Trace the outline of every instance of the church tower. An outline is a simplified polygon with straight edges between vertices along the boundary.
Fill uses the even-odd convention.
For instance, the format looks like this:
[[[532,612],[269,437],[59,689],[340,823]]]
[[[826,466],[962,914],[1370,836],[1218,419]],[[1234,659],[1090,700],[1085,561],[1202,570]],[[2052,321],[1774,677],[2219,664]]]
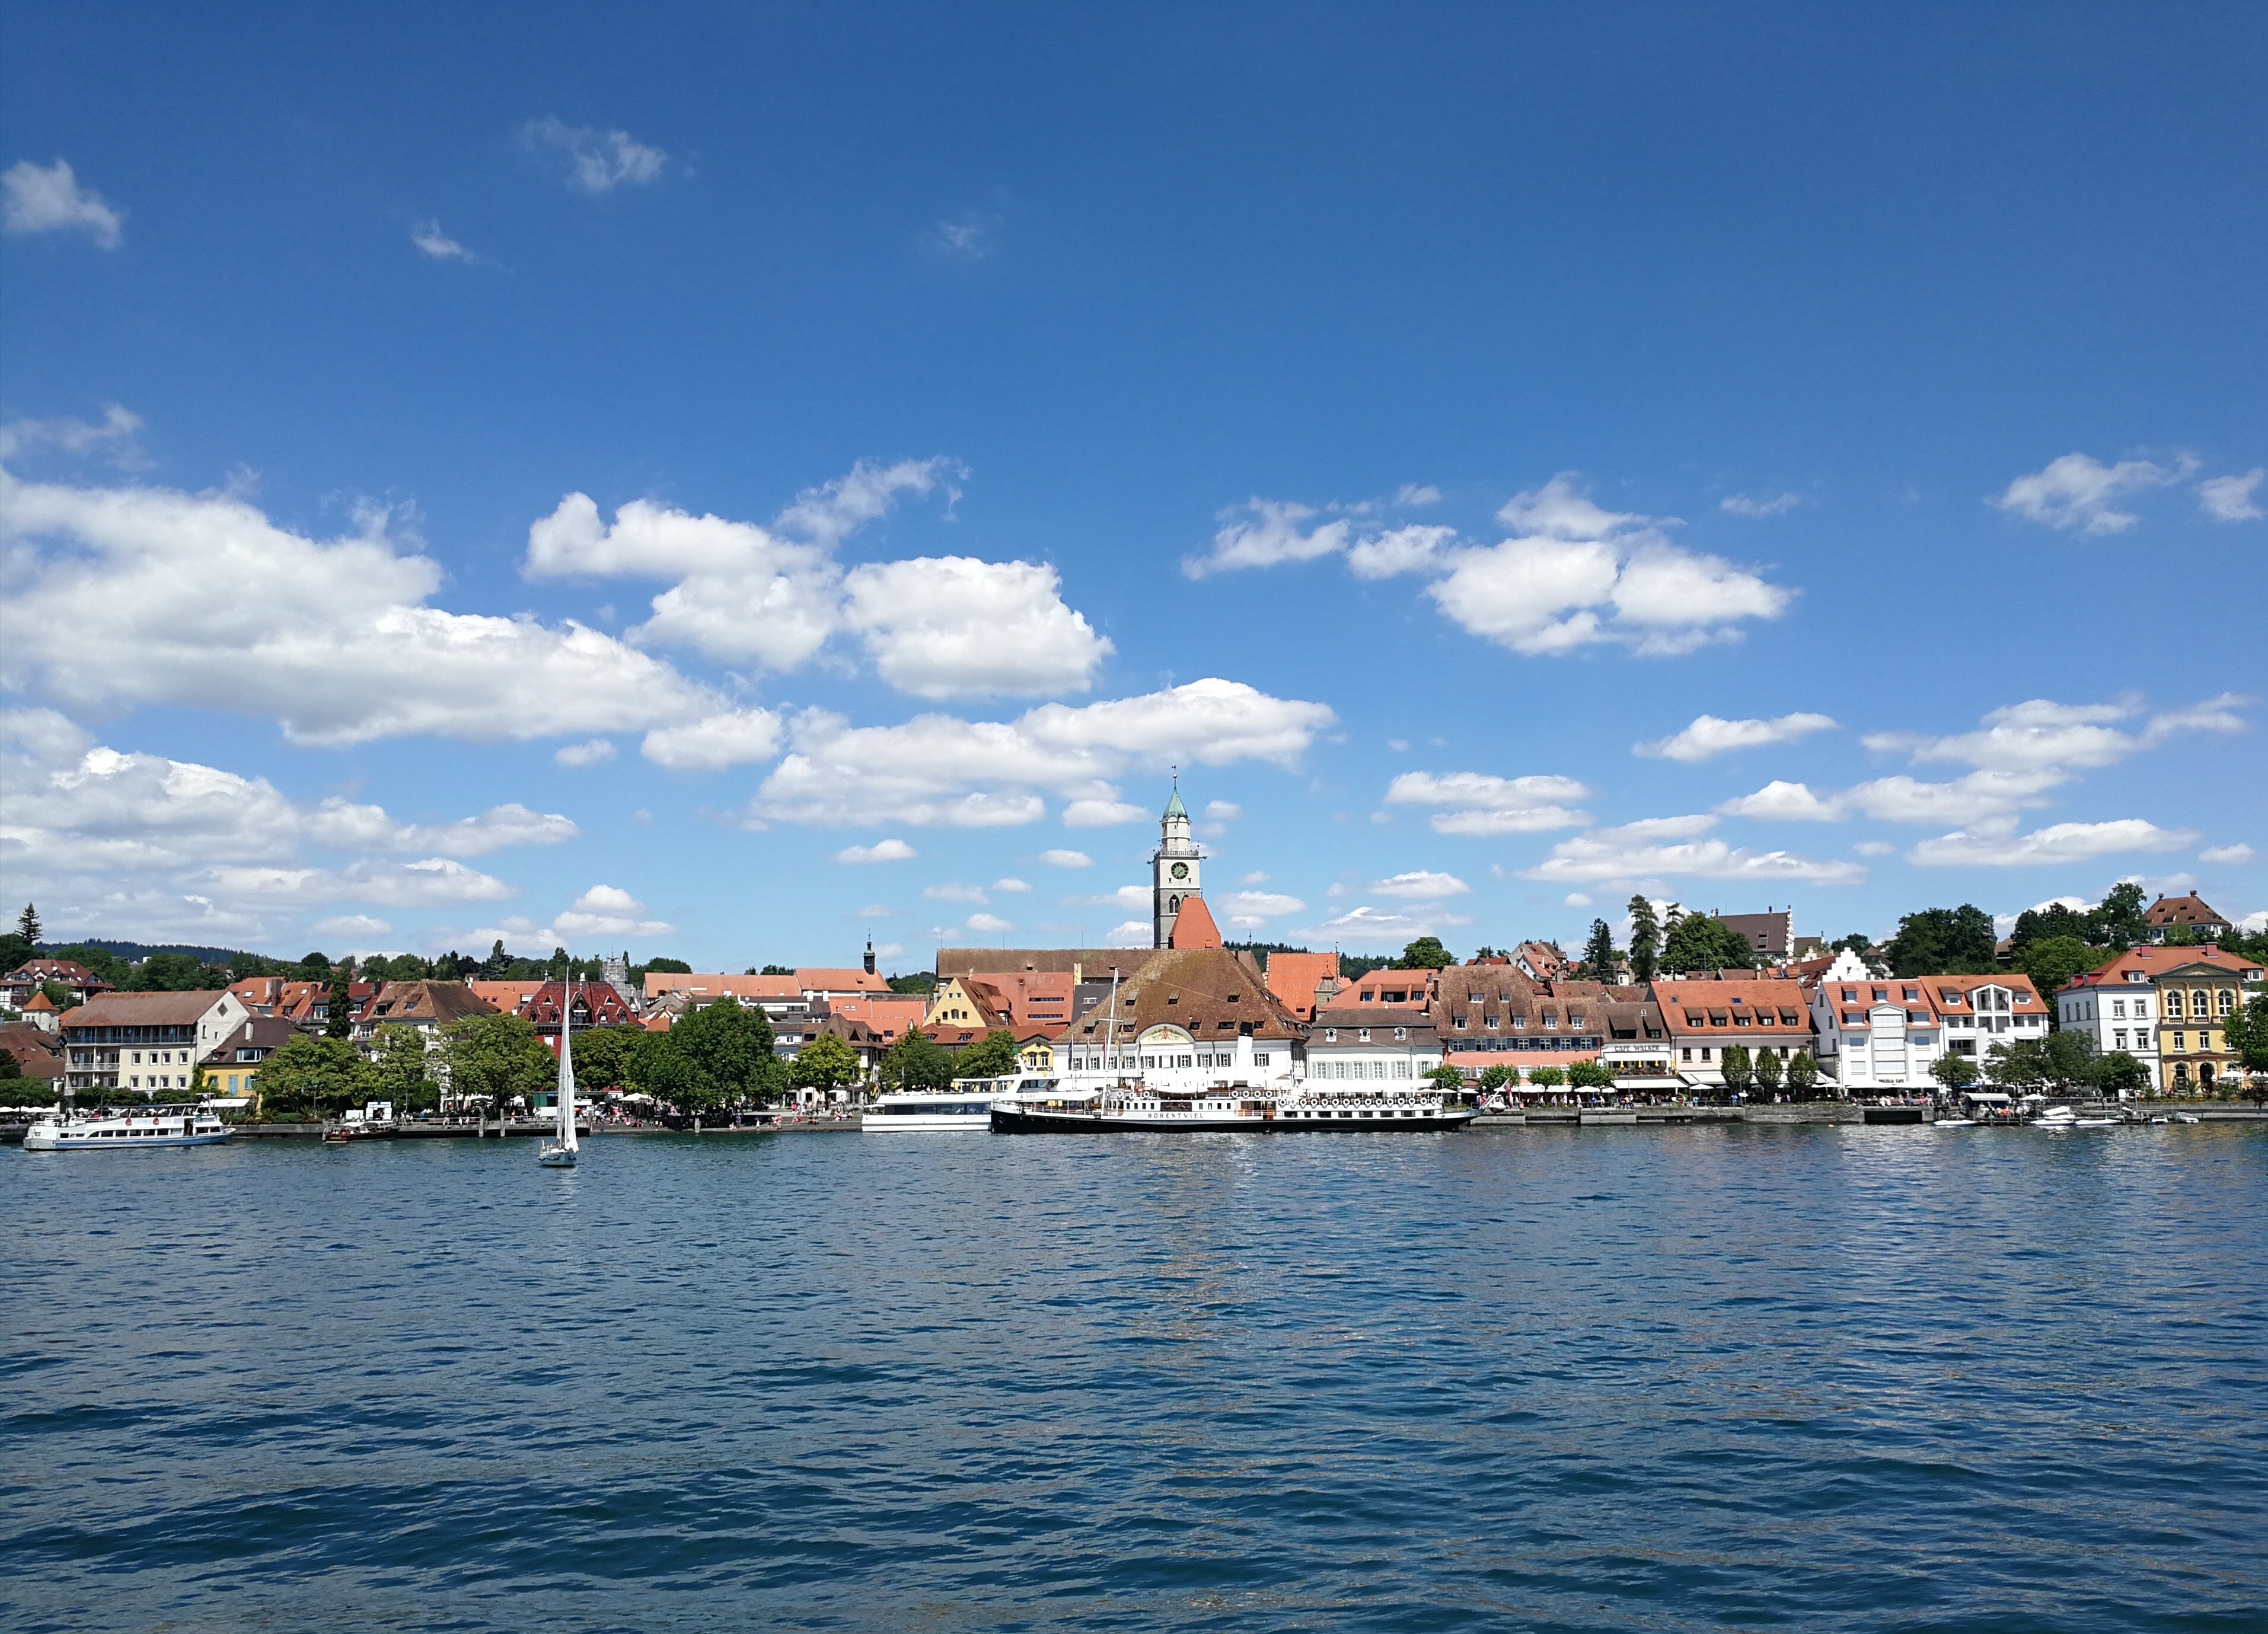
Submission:
[[[1192,838],[1189,815],[1178,793],[1178,779],[1161,816],[1161,843],[1153,856],[1153,946],[1163,949],[1170,945],[1174,927],[1185,899],[1201,896],[1201,855]]]

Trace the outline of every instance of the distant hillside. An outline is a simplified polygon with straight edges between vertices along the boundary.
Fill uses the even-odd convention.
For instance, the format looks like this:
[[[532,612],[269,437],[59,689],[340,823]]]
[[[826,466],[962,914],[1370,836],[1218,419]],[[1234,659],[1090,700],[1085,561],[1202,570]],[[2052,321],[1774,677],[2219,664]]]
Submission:
[[[65,941],[48,941],[40,944],[39,953],[42,956],[53,956],[72,947],[98,948],[129,963],[137,963],[156,953],[183,954],[206,964],[225,964],[240,957],[253,957],[239,950],[197,945],[173,944],[154,945],[105,938],[85,938]]]

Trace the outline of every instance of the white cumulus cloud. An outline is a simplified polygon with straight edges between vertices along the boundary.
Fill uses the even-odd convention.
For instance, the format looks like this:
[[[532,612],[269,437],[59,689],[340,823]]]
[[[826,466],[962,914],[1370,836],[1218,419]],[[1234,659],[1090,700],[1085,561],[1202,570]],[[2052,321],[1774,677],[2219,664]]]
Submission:
[[[414,247],[429,258],[438,260],[456,260],[470,262],[477,261],[478,257],[463,245],[445,233],[437,219],[430,217],[411,228],[410,238]]]
[[[1415,871],[1403,872],[1371,883],[1368,888],[1372,894],[1410,900],[1434,901],[1469,894],[1469,887],[1454,875],[1437,872]]]
[[[1397,948],[1414,939],[1470,923],[1470,919],[1453,914],[1378,909],[1365,904],[1299,933],[1303,937],[1356,946]]]
[[[661,178],[668,158],[661,149],[635,140],[625,131],[569,126],[554,115],[526,121],[520,131],[522,144],[531,151],[552,156],[564,162],[566,180],[579,191],[602,195],[622,187],[648,185]]]
[[[979,912],[969,916],[965,924],[967,929],[983,934],[1000,934],[1015,929],[1012,924],[989,913]]]
[[[1587,798],[1591,791],[1574,779],[1554,775],[1534,775],[1511,778],[1476,772],[1410,772],[1394,777],[1385,796],[1386,804],[1438,807],[1428,824],[1437,832],[1467,835],[1486,835],[1545,831],[1588,824],[1591,816],[1571,804]]]
[[[2205,849],[2198,853],[2198,860],[2213,865],[2239,865],[2249,863],[2253,859],[2255,853],[2252,847],[2246,843],[2240,843]]]
[[[1906,861],[1919,866],[2021,866],[2082,863],[2105,856],[2132,851],[2156,852],[2186,849],[2199,837],[2193,830],[2167,830],[2141,819],[2055,824],[2025,834],[2017,834],[2015,819],[2004,817],[1920,843],[1907,853]]]
[[[0,471],[0,541],[14,575],[0,618],[0,682],[89,709],[181,702],[275,718],[292,743],[328,747],[424,733],[493,741],[588,732],[592,696],[603,696],[619,724],[634,728],[682,719],[713,707],[710,692],[659,661],[580,624],[555,629],[531,619],[454,614],[425,605],[443,578],[433,560],[398,549],[383,515],[367,514],[359,534],[321,542],[277,526],[251,504],[233,496],[134,487],[104,489],[20,482]]]
[[[865,565],[850,571],[846,581],[845,624],[860,635],[881,678],[902,692],[934,700],[1085,691],[1112,645],[1061,600],[1058,573],[1051,566],[1020,562],[993,563],[960,556]]]
[[[1049,849],[1040,853],[1040,860],[1054,867],[1067,869],[1085,868],[1093,865],[1093,857],[1079,850],[1067,849]]]
[[[777,713],[759,708],[723,710],[679,725],[655,728],[645,734],[640,754],[655,763],[671,769],[707,771],[770,760],[777,753],[784,725]]]
[[[2055,459],[2041,471],[2015,478],[2002,494],[1988,502],[2025,519],[2058,529],[2078,528],[2095,536],[2122,532],[2139,520],[2136,514],[2117,509],[2114,502],[2129,494],[2179,482],[2194,468],[2194,461],[2185,460],[2171,467],[2139,459],[2105,465],[2083,453],[2074,453]]]
[[[836,861],[848,865],[859,865],[909,860],[918,856],[916,849],[902,839],[887,838],[872,845],[847,847],[836,853]]]
[[[1785,513],[1803,503],[1801,496],[1793,492],[1783,492],[1775,496],[1762,497],[1734,494],[1720,499],[1719,509],[1727,513],[1753,518],[1766,518]]]
[[[1705,713],[1697,717],[1687,727],[1668,738],[1633,746],[1635,754],[1693,763],[1739,749],[1771,746],[1797,740],[1808,735],[1836,728],[1837,723],[1825,714],[1798,712],[1774,718],[1726,719]]]
[[[564,746],[555,751],[553,758],[557,764],[570,768],[584,768],[609,762],[615,759],[617,752],[615,745],[605,738],[595,738],[584,742]]]
[[[2207,479],[2198,485],[2201,508],[2209,519],[2221,523],[2259,519],[2268,513],[2253,499],[2256,491],[2268,476],[2268,467],[2256,467],[2246,473]]]
[[[79,184],[70,165],[59,157],[51,166],[42,167],[25,159],[0,173],[0,224],[10,234],[28,235],[54,232],[83,232],[102,248],[114,250],[121,246],[125,213],[112,206],[99,195]]]
[[[1242,683],[1208,678],[1156,693],[1079,706],[1047,703],[1007,722],[976,722],[940,714],[921,716],[899,726],[858,728],[827,711],[806,710],[792,723],[792,747],[759,791],[750,814],[764,820],[827,824],[859,822],[958,827],[1007,826],[1038,821],[1045,813],[1044,791],[1068,800],[1064,820],[1074,827],[1141,819],[1108,780],[1132,770],[1257,760],[1290,764],[1335,718],[1327,706],[1272,697]]]
[[[1524,879],[1574,885],[1694,878],[1748,882],[1761,885],[1799,882],[1822,885],[1853,884],[1864,880],[1867,871],[1858,864],[1808,858],[1783,850],[1761,851],[1733,846],[1709,833],[1718,820],[1705,814],[1641,821],[1559,841],[1543,863],[1521,873]]]

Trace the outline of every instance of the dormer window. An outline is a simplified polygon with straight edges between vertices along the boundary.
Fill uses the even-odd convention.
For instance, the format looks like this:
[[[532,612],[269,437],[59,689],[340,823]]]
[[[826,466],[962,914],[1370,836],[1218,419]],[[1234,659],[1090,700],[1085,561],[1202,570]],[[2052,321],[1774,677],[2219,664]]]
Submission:
[[[1358,1030],[1358,1042],[1366,1044],[1372,1041],[1371,1035],[1371,1029],[1365,1027]]]
[[[1325,1028],[1325,1042],[1329,1043],[1336,1043],[1337,1040],[1337,1028]]]

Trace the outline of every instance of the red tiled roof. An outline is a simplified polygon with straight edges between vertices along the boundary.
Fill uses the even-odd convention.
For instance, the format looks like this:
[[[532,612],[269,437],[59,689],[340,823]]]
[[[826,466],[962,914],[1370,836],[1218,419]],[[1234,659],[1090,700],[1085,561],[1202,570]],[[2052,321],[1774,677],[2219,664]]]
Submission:
[[[1269,990],[1302,1020],[1312,1020],[1316,1013],[1318,984],[1326,978],[1336,978],[1339,969],[1339,956],[1336,953],[1271,953],[1266,960],[1266,981]]]
[[[1220,948],[1224,944],[1215,921],[1201,895],[1183,898],[1169,939],[1168,947],[1176,950]]]

